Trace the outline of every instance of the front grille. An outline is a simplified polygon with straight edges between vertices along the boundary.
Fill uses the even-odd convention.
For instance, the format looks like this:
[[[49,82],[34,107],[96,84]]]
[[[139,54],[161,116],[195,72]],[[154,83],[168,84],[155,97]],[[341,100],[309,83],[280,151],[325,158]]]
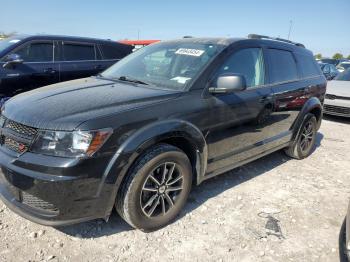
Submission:
[[[350,107],[345,107],[330,105],[326,105],[325,103],[324,107],[324,111],[327,113],[332,113],[342,115],[350,116]]]
[[[1,115],[0,118],[0,128],[2,128],[5,122],[6,118],[5,117]]]
[[[4,144],[7,148],[12,150],[18,153],[23,153],[27,151],[28,149],[28,145],[21,143],[18,142],[8,137],[4,137]]]
[[[2,131],[0,135],[0,145],[4,145],[7,148],[17,153],[21,154],[28,151],[30,145],[34,138],[37,133],[37,129],[27,126],[6,118],[4,116],[0,116],[0,127]]]
[[[31,207],[34,208],[41,210],[52,212],[58,212],[58,208],[54,205],[30,194],[24,191],[22,191],[22,203]]]
[[[13,131],[22,135],[29,136],[34,136],[37,132],[37,130],[35,128],[29,127],[25,125],[15,122],[11,120],[7,120],[5,126],[5,128],[7,128]]]
[[[350,97],[339,96],[331,94],[327,94],[326,93],[325,98],[332,100],[338,99],[345,100],[350,100]]]

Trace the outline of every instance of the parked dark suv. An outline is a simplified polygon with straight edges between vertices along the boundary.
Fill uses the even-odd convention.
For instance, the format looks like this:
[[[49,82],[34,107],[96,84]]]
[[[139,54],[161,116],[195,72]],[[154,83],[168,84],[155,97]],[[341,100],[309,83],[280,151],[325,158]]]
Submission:
[[[3,107],[0,124],[1,130],[0,163],[2,168],[0,194],[5,204],[15,212],[35,222],[47,225],[63,225],[98,218],[108,219],[114,206],[122,217],[133,227],[152,231],[172,221],[183,207],[189,194],[192,182],[198,185],[205,180],[280,149],[285,149],[288,155],[298,159],[310,156],[314,146],[316,133],[322,120],[322,105],[326,88],[326,81],[314,59],[312,53],[299,44],[280,39],[273,40],[257,34],[243,39],[189,38],[158,43],[144,48],[128,56],[98,76],[53,85],[21,94],[9,100]]]
[[[18,35],[0,41],[0,97],[9,97],[25,91],[31,90],[35,88],[55,83],[80,78],[87,77],[98,74],[122,58],[131,53],[133,47],[131,46],[107,40],[102,40],[78,37],[40,35],[32,36],[24,36]]]

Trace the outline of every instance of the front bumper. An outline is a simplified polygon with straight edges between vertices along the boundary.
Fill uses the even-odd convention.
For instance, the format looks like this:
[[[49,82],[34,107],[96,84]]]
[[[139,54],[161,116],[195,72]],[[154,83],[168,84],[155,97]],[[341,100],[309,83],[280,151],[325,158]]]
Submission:
[[[108,185],[101,181],[102,174],[111,157],[103,157],[87,159],[74,159],[53,157],[29,153],[29,152],[19,155],[3,147],[0,147],[0,164],[1,168],[0,177],[0,197],[7,206],[16,213],[27,219],[40,224],[52,226],[57,226],[66,225],[98,218],[105,218],[109,216],[113,203],[113,185]]]
[[[324,107],[323,107],[325,115],[326,114],[335,115],[337,116],[350,117],[350,98],[349,100],[341,99],[328,99],[326,98],[324,102]]]

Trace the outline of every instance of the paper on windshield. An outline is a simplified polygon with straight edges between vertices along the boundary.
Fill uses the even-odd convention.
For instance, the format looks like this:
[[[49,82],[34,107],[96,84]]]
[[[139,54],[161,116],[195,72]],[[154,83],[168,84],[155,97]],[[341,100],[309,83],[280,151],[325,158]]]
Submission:
[[[187,81],[191,79],[191,78],[179,76],[173,78],[170,80],[176,81],[181,84],[185,84]]]
[[[183,55],[194,56],[198,57],[202,55],[205,51],[204,50],[194,49],[185,48],[181,48],[179,49],[174,53],[176,54]]]

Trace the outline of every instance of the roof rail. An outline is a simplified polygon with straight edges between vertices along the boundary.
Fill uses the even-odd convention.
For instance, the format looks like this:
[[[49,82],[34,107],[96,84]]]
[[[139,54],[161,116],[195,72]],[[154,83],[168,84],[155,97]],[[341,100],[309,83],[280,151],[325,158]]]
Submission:
[[[255,34],[249,34],[248,37],[250,39],[268,39],[277,41],[284,42],[295,45],[301,47],[305,48],[305,46],[303,44],[294,42],[289,40],[277,37],[271,37],[263,35]]]

